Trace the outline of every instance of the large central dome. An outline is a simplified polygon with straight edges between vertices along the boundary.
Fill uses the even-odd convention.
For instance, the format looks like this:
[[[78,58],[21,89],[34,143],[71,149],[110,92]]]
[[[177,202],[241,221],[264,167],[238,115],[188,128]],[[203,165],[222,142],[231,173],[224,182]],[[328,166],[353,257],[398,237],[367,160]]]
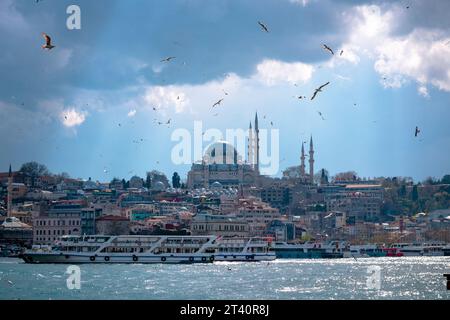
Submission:
[[[203,160],[206,164],[238,164],[238,154],[236,150],[233,145],[226,141],[216,141],[207,147],[206,151],[204,155]]]

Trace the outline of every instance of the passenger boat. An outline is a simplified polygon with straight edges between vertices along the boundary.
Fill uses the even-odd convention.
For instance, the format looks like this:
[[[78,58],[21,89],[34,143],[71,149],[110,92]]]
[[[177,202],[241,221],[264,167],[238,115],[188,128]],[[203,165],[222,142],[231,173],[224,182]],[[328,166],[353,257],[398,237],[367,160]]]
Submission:
[[[270,240],[263,238],[253,237],[255,238],[223,238],[219,237],[217,242],[214,256],[216,261],[268,261],[276,259],[276,255],[270,246]]]
[[[340,246],[338,242],[332,242],[327,244],[312,242],[307,242],[302,244],[298,244],[282,242],[274,242],[273,247],[277,258],[305,259],[317,259],[324,258],[328,259],[333,258],[343,258],[344,254],[344,248]]]
[[[22,256],[23,260],[28,263],[65,263],[69,264],[86,263],[210,263],[215,260],[224,261],[252,261],[271,260],[275,259],[275,254],[269,250],[269,245],[260,241],[237,239],[228,240],[215,236],[154,236],[128,235],[112,236],[102,235],[80,236],[67,235],[61,237],[55,246],[35,246],[30,250],[26,250]]]
[[[381,246],[374,244],[366,244],[364,245],[351,245],[349,249],[349,250],[344,252],[344,257],[349,258],[353,257],[354,258],[375,257],[382,257],[387,255],[387,253]]]
[[[397,248],[401,252],[402,252],[404,256],[444,256],[444,248],[446,247],[446,243],[440,243],[430,242],[428,243],[400,243],[394,244],[390,247]]]

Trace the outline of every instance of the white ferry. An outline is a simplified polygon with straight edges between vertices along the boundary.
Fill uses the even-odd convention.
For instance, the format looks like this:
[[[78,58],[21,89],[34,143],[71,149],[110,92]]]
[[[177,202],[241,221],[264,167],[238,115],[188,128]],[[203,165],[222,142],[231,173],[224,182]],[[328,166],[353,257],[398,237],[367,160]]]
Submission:
[[[27,263],[65,263],[69,264],[90,263],[210,263],[217,259],[223,261],[257,261],[275,259],[275,254],[266,249],[270,246],[266,242],[266,248],[260,243],[252,240],[234,239],[227,240],[213,236],[134,236],[130,235],[110,236],[105,235],[75,236],[65,235],[53,247],[45,246],[38,247],[34,246],[31,250],[26,250],[21,258]],[[245,245],[240,246],[239,241]]]
[[[214,257],[216,261],[265,261],[276,260],[276,253],[271,249],[269,241],[263,238],[253,237],[255,238],[218,238],[216,245]]]
[[[445,243],[440,243],[430,242],[428,243],[397,243],[392,245],[391,248],[397,248],[401,252],[402,252],[404,256],[444,256],[444,249],[447,244]]]

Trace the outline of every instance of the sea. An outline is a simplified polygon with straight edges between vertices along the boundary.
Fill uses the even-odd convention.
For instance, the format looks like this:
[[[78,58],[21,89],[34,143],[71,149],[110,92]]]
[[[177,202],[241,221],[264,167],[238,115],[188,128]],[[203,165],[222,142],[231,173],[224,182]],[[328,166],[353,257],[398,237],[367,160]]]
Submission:
[[[133,299],[143,299],[162,300],[168,299],[201,300],[280,299],[284,300],[333,299],[337,300],[360,299],[437,299],[446,300],[450,299],[450,290],[447,292],[445,273],[450,273],[450,257],[379,257],[381,258],[335,259],[279,259],[269,262],[216,262],[208,264],[177,265],[161,264],[86,264],[74,266],[59,264],[26,264],[17,258],[0,258],[0,300],[31,299],[54,300]],[[77,279],[73,279],[73,269],[77,270]]]

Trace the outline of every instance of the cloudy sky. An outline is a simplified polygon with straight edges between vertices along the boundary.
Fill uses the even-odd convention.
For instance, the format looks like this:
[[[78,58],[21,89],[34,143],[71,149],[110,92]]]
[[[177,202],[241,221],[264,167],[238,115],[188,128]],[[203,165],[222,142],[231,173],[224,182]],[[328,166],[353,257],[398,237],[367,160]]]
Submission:
[[[175,165],[171,159],[171,151],[176,144],[170,137],[177,127],[193,131],[194,121],[202,121],[203,129],[246,129],[257,110],[261,128],[279,129],[280,170],[299,163],[301,143],[313,135],[317,169],[326,168],[332,174],[353,169],[364,177],[382,176],[440,177],[450,172],[450,18],[450,0],[367,1],[295,0],[230,0],[114,1],[2,0],[0,4],[0,32],[2,36],[0,55],[0,171],[6,171],[10,162],[15,170],[24,162],[33,160],[46,164],[52,172],[67,172],[74,177],[108,180],[115,176],[127,178],[154,169],[163,171],[169,176],[176,170],[184,177],[190,165]],[[66,7],[76,3],[81,9],[81,30],[68,30]],[[42,50],[42,32],[48,33],[56,47],[50,51]],[[329,80],[329,85],[311,102],[311,96],[315,88]],[[321,47],[324,43],[334,50],[334,56]],[[269,28],[268,34],[258,26],[260,20]],[[418,138],[413,137],[416,125],[421,129]],[[212,110],[212,104],[222,98],[223,102]],[[177,57],[169,62],[159,62],[169,56]],[[157,125],[170,120],[170,125]]]

